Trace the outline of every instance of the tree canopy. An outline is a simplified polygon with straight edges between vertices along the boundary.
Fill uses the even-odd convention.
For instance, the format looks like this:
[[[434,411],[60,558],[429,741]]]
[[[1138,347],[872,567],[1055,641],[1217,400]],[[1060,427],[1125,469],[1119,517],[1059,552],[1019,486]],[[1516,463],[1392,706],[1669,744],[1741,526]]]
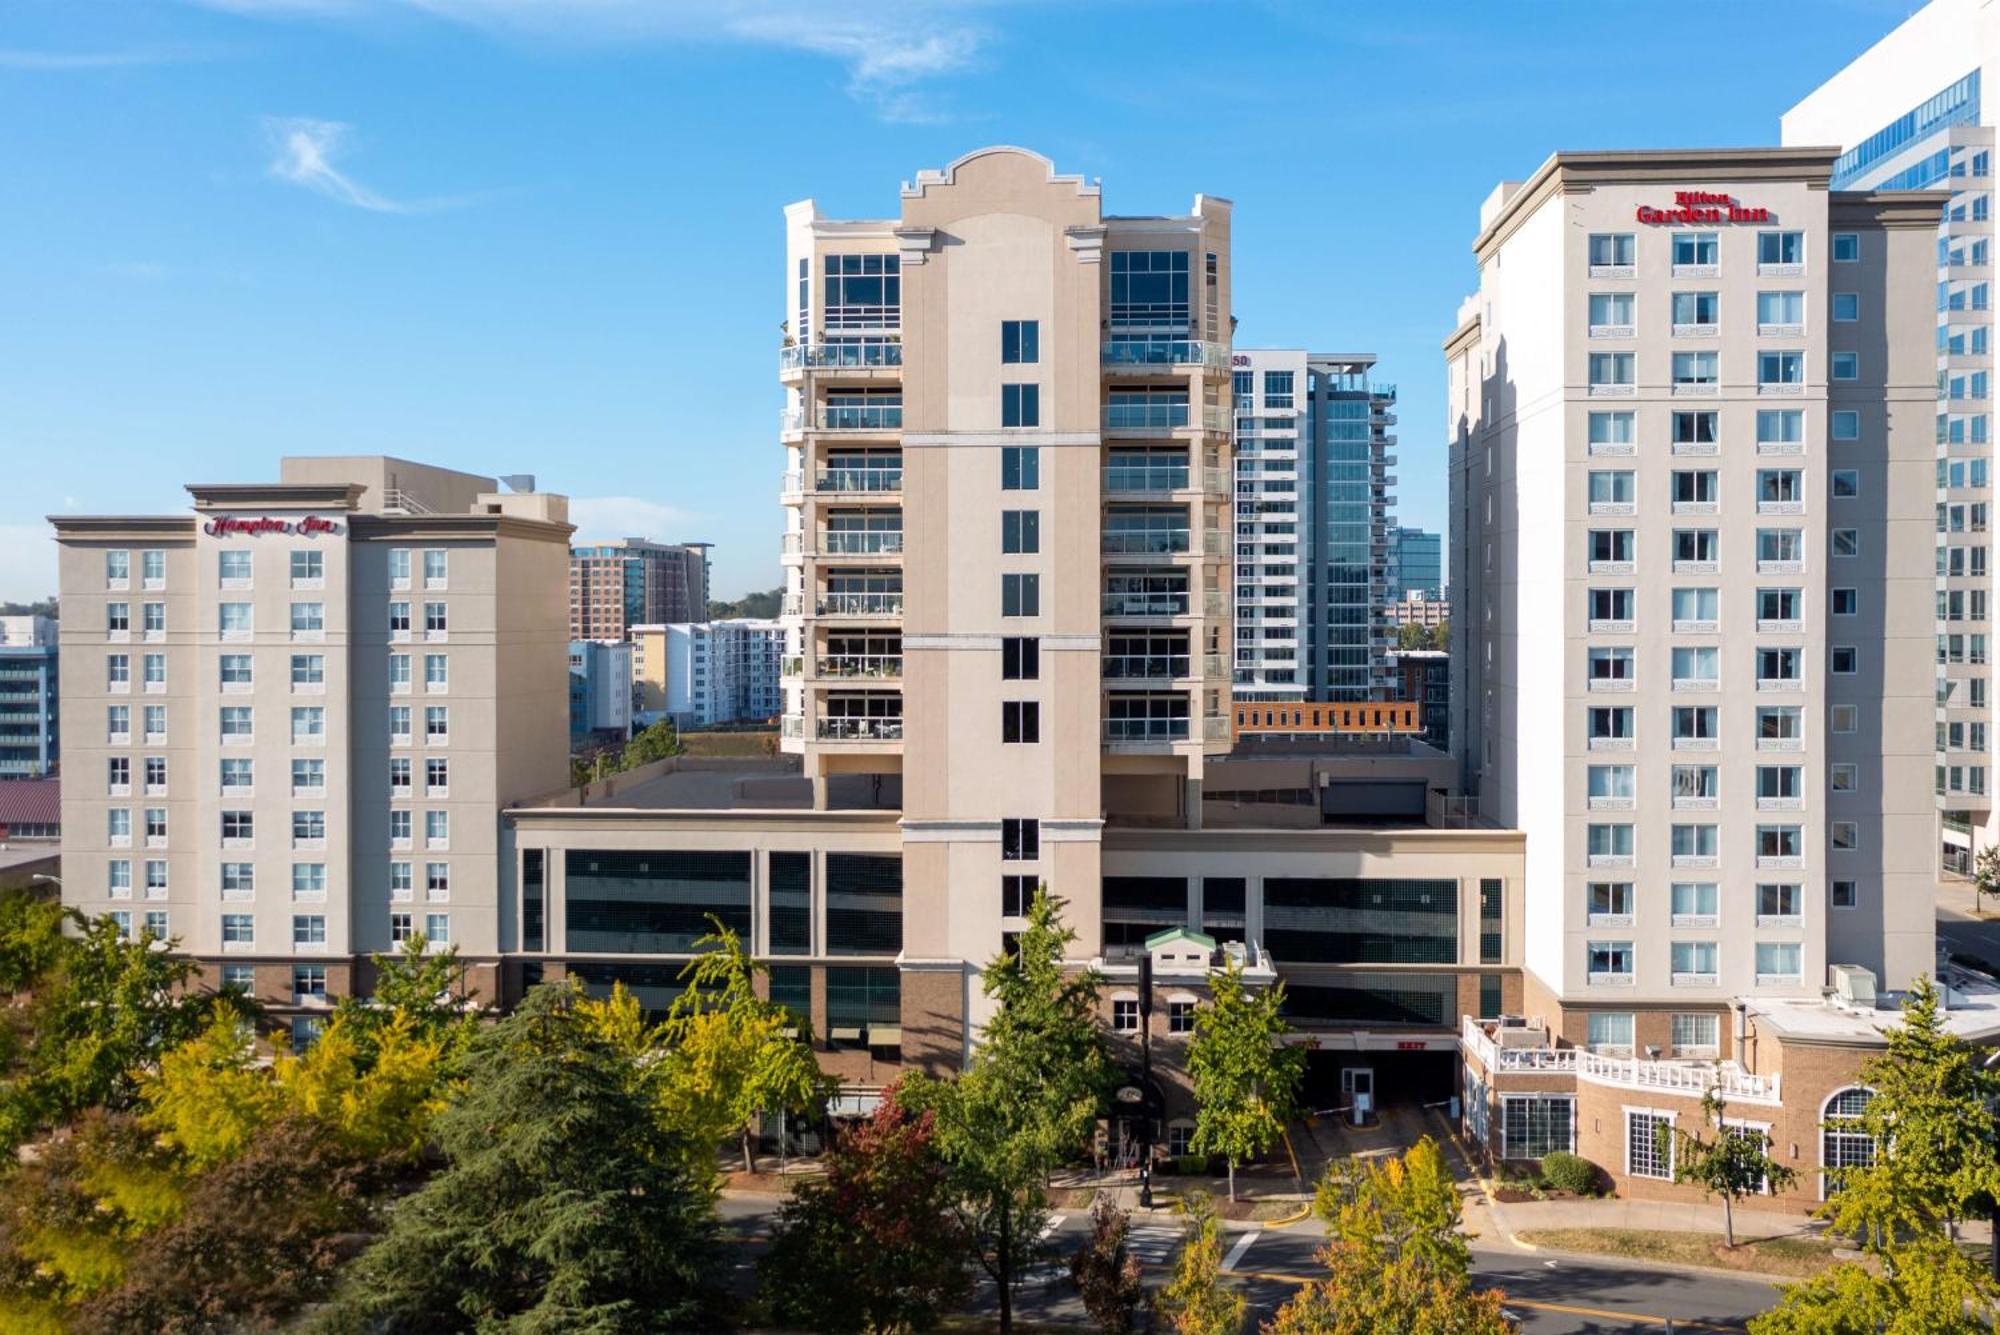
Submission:
[[[1197,1153],[1222,1155],[1227,1159],[1230,1199],[1235,1199],[1235,1170],[1239,1162],[1257,1157],[1277,1142],[1293,1112],[1306,1061],[1304,1049],[1282,1044],[1290,1027],[1282,1017],[1283,984],[1253,991],[1244,985],[1241,965],[1232,959],[1223,972],[1211,975],[1211,999],[1196,1009],[1194,1034],[1186,1056],[1197,1108],[1192,1147]]]

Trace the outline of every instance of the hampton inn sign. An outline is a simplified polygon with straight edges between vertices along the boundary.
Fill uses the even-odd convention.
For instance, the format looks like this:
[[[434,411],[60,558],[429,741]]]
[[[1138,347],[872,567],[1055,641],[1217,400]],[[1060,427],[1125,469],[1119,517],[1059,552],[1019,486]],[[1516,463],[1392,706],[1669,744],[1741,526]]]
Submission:
[[[269,517],[220,517],[207,522],[203,531],[210,536],[281,534],[311,536],[340,534],[343,528],[339,522],[312,515],[308,515],[295,521]]]
[[[1685,224],[1768,223],[1774,221],[1769,208],[1745,206],[1728,194],[1700,191],[1676,191],[1672,208],[1659,208],[1642,204],[1636,208],[1636,221],[1646,224]]]

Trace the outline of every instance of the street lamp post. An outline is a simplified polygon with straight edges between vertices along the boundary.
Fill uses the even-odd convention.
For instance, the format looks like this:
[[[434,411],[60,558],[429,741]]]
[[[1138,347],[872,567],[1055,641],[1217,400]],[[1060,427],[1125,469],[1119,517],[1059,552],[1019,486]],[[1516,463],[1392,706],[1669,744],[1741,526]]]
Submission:
[[[1150,951],[1140,957],[1138,967],[1139,1012],[1142,1056],[1140,1178],[1139,1206],[1150,1211],[1154,1205],[1151,1187],[1151,1169],[1154,1134],[1152,1114],[1149,1102],[1152,1089],[1150,1051],[1150,1022],[1153,1006],[1152,998],[1153,960]]]

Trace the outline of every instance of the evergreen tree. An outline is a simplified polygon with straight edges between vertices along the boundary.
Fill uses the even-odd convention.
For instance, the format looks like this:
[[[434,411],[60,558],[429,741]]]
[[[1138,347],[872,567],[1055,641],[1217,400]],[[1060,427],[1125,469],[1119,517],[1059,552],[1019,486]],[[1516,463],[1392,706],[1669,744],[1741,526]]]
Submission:
[[[934,1149],[932,1114],[910,1115],[889,1096],[869,1121],[837,1137],[826,1156],[825,1175],[800,1181],[782,1206],[770,1250],[759,1264],[763,1293],[777,1321],[834,1335],[925,1329],[971,1294],[966,1243],[954,1213],[948,1170]]]
[[[1196,1124],[1191,1146],[1198,1153],[1223,1155],[1228,1163],[1229,1199],[1235,1200],[1235,1171],[1238,1163],[1259,1156],[1278,1140],[1292,1113],[1305,1062],[1304,1049],[1282,1044],[1290,1026],[1282,1019],[1283,984],[1253,992],[1244,986],[1241,965],[1232,960],[1224,972],[1211,975],[1211,1000],[1196,1010],[1194,1035],[1186,1059],[1197,1105]]]
[[[315,1329],[381,1335],[463,1329],[617,1332],[704,1330],[716,1325],[710,1282],[714,1233],[713,1192],[691,1169],[686,1140],[664,1128],[630,1068],[631,1060],[598,1035],[579,1012],[580,987],[568,979],[532,989],[515,1013],[479,1033],[469,1047],[464,1091],[435,1122],[435,1137],[448,1166],[396,1207],[387,1234],[356,1261]]]

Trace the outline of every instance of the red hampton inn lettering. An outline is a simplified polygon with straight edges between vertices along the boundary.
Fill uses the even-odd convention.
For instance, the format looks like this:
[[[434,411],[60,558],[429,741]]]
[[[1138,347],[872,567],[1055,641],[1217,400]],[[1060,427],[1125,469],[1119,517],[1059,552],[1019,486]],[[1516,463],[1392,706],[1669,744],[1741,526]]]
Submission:
[[[1770,210],[1760,206],[1745,206],[1728,194],[1703,191],[1676,191],[1673,207],[1663,209],[1641,204],[1636,210],[1637,222],[1650,224],[1767,223],[1773,221]]]
[[[210,536],[281,534],[292,534],[309,537],[324,534],[339,534],[343,528],[338,522],[310,515],[293,522],[269,516],[251,518],[219,517],[204,524],[204,532]]]

